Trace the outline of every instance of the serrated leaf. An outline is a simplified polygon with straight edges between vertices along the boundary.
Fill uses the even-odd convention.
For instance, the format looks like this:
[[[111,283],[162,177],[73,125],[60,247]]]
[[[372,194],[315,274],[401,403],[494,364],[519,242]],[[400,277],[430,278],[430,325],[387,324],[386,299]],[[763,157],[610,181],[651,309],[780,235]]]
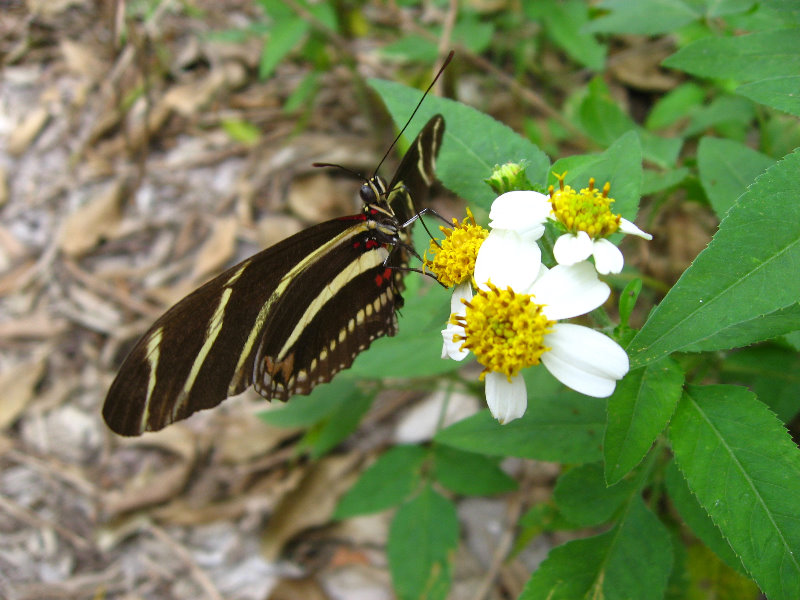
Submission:
[[[673,461],[668,466],[665,472],[665,485],[671,501],[686,524],[698,538],[722,560],[728,565],[741,573],[745,573],[744,567],[739,559],[706,512],[699,504],[696,497],[692,495],[684,478]]]
[[[560,476],[554,490],[554,499],[562,515],[577,525],[589,527],[607,522],[614,514],[636,490],[638,483],[635,479],[625,480],[609,487],[605,481],[603,467],[600,463],[593,463],[578,466],[567,471]]]
[[[672,420],[670,436],[676,462],[692,491],[753,578],[771,600],[796,600],[800,595],[800,521],[796,518],[800,511],[800,451],[776,417],[747,390],[731,386],[688,387]]]
[[[458,543],[459,529],[455,506],[427,485],[419,495],[399,508],[391,524],[387,549],[389,564],[395,592],[400,600],[444,600],[449,590],[451,581],[451,560]]]
[[[789,28],[728,37],[708,37],[700,39],[684,47],[664,61],[665,66],[681,70],[697,76],[734,79],[740,81],[752,81],[784,76],[795,76],[800,70],[800,28]]]
[[[638,464],[648,452],[658,436],[665,428],[680,398],[684,375],[678,364],[669,359],[630,372],[617,384],[614,394],[608,399],[608,422],[605,433],[604,446],[606,481],[610,484],[616,483]]]
[[[553,549],[528,582],[518,600],[576,600],[580,599],[627,600],[662,600],[672,565],[671,540],[665,527],[645,506],[638,496],[633,499],[618,525],[609,532],[589,538],[573,541]]]
[[[729,354],[722,366],[722,378],[724,383],[735,383],[747,385],[750,390],[775,413],[782,422],[787,423],[800,411],[800,355],[795,351],[772,345],[762,345],[743,349]]]
[[[498,494],[515,490],[517,486],[516,481],[502,470],[495,461],[482,454],[468,452],[437,444],[433,447],[434,455],[434,475],[436,480],[446,488],[458,494],[473,495],[489,495]]]
[[[518,162],[524,159],[529,161],[528,176],[533,183],[545,183],[550,160],[540,149],[505,125],[474,109],[454,101],[428,95],[407,130],[416,132],[435,114],[439,113],[444,116],[446,124],[444,139],[437,164],[437,177],[446,187],[478,206],[487,210],[495,195],[482,180],[489,177],[495,165],[511,161]],[[369,83],[379,93],[396,123],[405,124],[422,93],[418,90],[394,82],[372,79]]]
[[[428,454],[424,448],[417,446],[400,445],[393,448],[384,453],[364,472],[353,486],[341,499],[334,514],[334,519],[344,519],[359,515],[379,512],[402,503],[419,485],[422,466]]]
[[[775,335],[780,328],[772,321],[764,322],[765,330],[759,327],[764,316],[794,306],[800,296],[800,235],[800,203],[796,202],[800,191],[797,174],[800,169],[800,151],[796,151],[769,169],[757,180],[728,212],[712,242],[695,260],[655,310],[628,348],[632,368],[637,368],[674,352],[691,348],[708,350],[728,347],[725,342],[737,333],[737,326],[747,327],[747,338],[735,337],[737,345],[762,339],[764,335]],[[793,326],[793,310],[787,315],[778,315],[779,323],[786,321],[787,329]],[[725,336],[717,337],[721,330]]]
[[[706,136],[701,139],[697,151],[698,169],[701,183],[718,217],[722,218],[738,198],[755,179],[759,175],[777,161],[734,140],[720,139]]]

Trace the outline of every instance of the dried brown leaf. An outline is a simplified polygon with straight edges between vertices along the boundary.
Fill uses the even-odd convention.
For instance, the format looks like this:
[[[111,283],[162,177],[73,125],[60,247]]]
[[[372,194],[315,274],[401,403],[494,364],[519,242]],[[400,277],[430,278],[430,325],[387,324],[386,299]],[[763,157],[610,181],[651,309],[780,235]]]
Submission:
[[[352,199],[327,173],[318,173],[309,176],[293,180],[288,195],[288,203],[293,212],[307,221],[315,222],[320,220],[333,218],[353,210],[346,207],[352,207]],[[351,194],[356,190],[352,185],[347,185]]]
[[[4,430],[16,420],[34,396],[36,388],[42,376],[46,362],[46,355],[41,354],[31,360],[12,367],[0,374],[0,419],[0,430]]]
[[[306,600],[327,600],[328,596],[318,582],[312,578],[306,578],[302,579],[281,579],[269,595],[268,600],[295,600],[299,598]]]
[[[204,242],[197,255],[193,266],[192,279],[196,280],[218,272],[223,265],[229,260],[234,253],[238,228],[238,223],[236,217],[229,217],[215,221],[210,235]]]
[[[7,147],[10,154],[17,156],[24,153],[46,125],[50,118],[50,111],[44,106],[37,106],[21,122],[8,137]]]
[[[0,323],[0,339],[45,339],[58,336],[66,330],[68,325],[65,319],[53,316],[47,308],[42,308],[36,312],[28,314],[24,317]],[[3,279],[0,279],[0,289],[3,289]]]
[[[67,38],[62,38],[60,45],[61,52],[68,69],[73,72],[86,77],[92,80],[96,80],[103,76],[106,70],[104,64],[98,55],[97,49],[91,45]]]
[[[8,176],[6,171],[4,167],[0,165],[0,207],[4,205],[8,201],[9,195],[8,180]]]
[[[165,502],[180,494],[187,482],[191,473],[192,465],[187,462],[181,462],[161,470],[146,479],[138,478],[129,481],[125,488],[109,491],[102,499],[103,512],[110,518],[114,518],[122,514]]]
[[[219,435],[214,443],[215,453],[220,461],[235,464],[245,462],[267,454],[288,438],[297,434],[291,429],[274,427],[257,418],[248,416],[242,418],[230,419],[220,430]]]
[[[59,233],[59,246],[62,251],[69,256],[78,257],[92,249],[102,238],[112,236],[118,229],[121,217],[121,205],[126,187],[122,180],[118,179],[92,198],[67,217]]]
[[[329,522],[339,498],[351,485],[357,475],[353,468],[360,459],[357,453],[328,457],[321,460],[310,468],[306,476],[298,487],[282,499],[268,523],[263,535],[261,547],[263,556],[268,560],[274,560],[279,556],[286,542],[305,529],[325,524]]]

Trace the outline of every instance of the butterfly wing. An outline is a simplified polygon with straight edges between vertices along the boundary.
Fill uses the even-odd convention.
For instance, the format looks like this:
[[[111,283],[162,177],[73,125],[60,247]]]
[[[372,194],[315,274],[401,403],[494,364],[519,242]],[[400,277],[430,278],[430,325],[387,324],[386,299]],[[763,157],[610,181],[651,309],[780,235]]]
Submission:
[[[158,430],[197,411],[215,406],[227,397],[241,392],[254,383],[264,397],[286,399],[294,393],[308,393],[316,383],[329,380],[335,373],[351,364],[356,354],[377,337],[396,333],[394,309],[395,291],[386,276],[387,249],[373,241],[374,232],[362,214],[347,218],[331,220],[303,231],[225,271],[176,304],[154,323],[126,357],[107,395],[102,415],[112,430],[123,435],[137,435],[145,431]]]
[[[444,118],[438,114],[432,117],[423,128],[409,147],[388,187],[388,203],[401,226],[414,216],[426,201],[431,187],[435,179],[435,164],[443,138],[445,127]]]
[[[356,355],[367,348],[376,337],[396,334],[396,309],[402,306],[402,267],[407,265],[407,251],[401,248],[392,253],[389,247],[398,238],[409,244],[407,233],[396,229],[415,214],[414,201],[424,201],[434,177],[434,165],[444,130],[444,120],[438,114],[427,123],[404,157],[391,184],[387,202],[397,218],[382,224],[366,213],[329,221],[304,230],[232,267],[179,302],[154,323],[128,354],[107,394],[102,414],[110,428],[121,435],[138,435],[146,431],[157,430],[254,386],[263,397],[285,400],[294,394],[308,394],[316,384],[329,381],[337,372],[350,366]]]

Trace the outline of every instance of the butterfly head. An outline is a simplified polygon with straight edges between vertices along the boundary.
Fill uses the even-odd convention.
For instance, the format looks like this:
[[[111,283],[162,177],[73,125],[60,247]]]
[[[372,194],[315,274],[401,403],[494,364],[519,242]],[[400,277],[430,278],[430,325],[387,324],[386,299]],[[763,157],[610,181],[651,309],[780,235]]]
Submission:
[[[359,196],[365,205],[385,204],[388,189],[385,180],[381,177],[376,175],[363,183],[359,191]]]

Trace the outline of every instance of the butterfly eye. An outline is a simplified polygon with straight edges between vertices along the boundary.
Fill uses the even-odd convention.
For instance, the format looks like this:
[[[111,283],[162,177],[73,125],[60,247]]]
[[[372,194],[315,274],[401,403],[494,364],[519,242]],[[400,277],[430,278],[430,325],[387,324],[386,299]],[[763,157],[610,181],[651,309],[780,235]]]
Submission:
[[[375,204],[378,200],[375,189],[373,186],[368,183],[364,183],[361,187],[359,191],[359,195],[361,199],[364,204]]]

